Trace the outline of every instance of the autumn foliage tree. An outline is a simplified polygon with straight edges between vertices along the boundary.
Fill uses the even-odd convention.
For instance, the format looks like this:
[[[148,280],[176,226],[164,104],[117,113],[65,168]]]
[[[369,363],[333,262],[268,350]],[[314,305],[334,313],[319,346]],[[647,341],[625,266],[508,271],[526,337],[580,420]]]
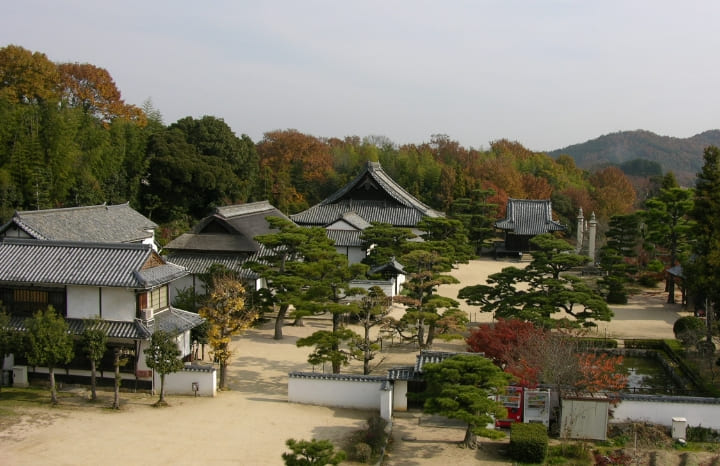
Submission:
[[[208,338],[213,349],[212,354],[219,364],[220,368],[219,389],[226,388],[227,365],[232,355],[230,345],[232,337],[249,328],[258,316],[257,309],[246,307],[245,300],[245,289],[240,281],[228,274],[213,278],[213,287],[203,307],[199,310],[199,314],[209,322]]]
[[[627,376],[622,368],[622,356],[591,351],[584,348],[581,340],[563,332],[546,330],[515,318],[481,326],[473,330],[466,340],[470,351],[483,353],[506,371],[514,376],[521,386],[534,387],[541,383],[553,386],[556,390],[569,389],[591,392],[618,392],[626,386]]]

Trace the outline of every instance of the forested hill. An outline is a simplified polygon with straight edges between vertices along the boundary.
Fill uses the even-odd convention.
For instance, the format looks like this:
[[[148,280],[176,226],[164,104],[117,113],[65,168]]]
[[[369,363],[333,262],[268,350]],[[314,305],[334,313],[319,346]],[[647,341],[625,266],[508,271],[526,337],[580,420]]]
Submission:
[[[684,185],[692,185],[703,164],[703,150],[709,145],[720,146],[720,130],[710,130],[688,138],[678,138],[658,135],[646,130],[636,130],[634,131],[625,131],[604,135],[592,140],[553,151],[547,154],[555,158],[562,154],[566,154],[572,157],[578,166],[585,169],[592,169],[610,164],[619,165],[637,159],[642,159],[657,163],[661,166],[664,173],[670,171],[674,172],[679,182]]]

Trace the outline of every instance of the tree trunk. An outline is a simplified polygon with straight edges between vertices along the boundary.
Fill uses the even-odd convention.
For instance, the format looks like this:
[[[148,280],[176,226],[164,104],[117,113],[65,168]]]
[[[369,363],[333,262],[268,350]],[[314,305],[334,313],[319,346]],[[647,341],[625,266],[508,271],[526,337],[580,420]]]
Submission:
[[[158,404],[163,404],[165,403],[164,390],[164,384],[165,374],[160,373],[160,381],[161,385],[160,390],[160,398],[159,396]]]
[[[667,303],[670,304],[675,304],[675,283],[674,279],[671,275],[668,279],[667,284],[668,296]]]
[[[273,339],[278,340],[282,340],[283,336],[282,328],[284,324],[284,320],[289,307],[289,305],[284,305],[280,306],[277,317],[275,322],[274,335]]]
[[[49,367],[50,388],[51,394],[51,400],[52,404],[57,404],[58,402],[56,388],[55,380],[54,367]]]
[[[417,338],[418,344],[421,349],[426,347],[425,346],[425,335],[424,322],[423,320],[419,320],[417,326]]]
[[[364,332],[365,333],[364,338],[364,345],[365,345],[364,349],[363,372],[364,375],[369,375],[370,372],[369,367],[369,363],[372,358],[372,352],[370,348],[370,327],[368,326],[366,321]]]
[[[428,330],[425,347],[427,348],[431,348],[433,344],[435,335],[436,327],[434,323],[432,323],[428,326]]]
[[[116,348],[114,354],[115,383],[114,384],[114,398],[113,402],[112,409],[120,409],[119,392],[121,378],[120,377],[119,364],[120,356],[120,352],[118,348]]]
[[[96,387],[96,364],[95,360],[90,360],[91,366],[91,398],[92,402],[97,400]]]
[[[221,362],[219,366],[220,370],[220,374],[219,387],[222,390],[226,388],[226,375],[227,363],[225,362]]]
[[[473,427],[472,425],[468,424],[465,434],[465,437],[462,443],[464,447],[472,449],[477,449],[477,438],[476,434],[472,431]]]

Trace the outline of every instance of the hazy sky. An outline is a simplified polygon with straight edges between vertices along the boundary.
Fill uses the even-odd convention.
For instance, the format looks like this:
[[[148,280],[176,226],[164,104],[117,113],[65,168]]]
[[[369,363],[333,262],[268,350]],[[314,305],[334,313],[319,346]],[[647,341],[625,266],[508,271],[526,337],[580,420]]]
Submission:
[[[0,46],[14,44],[46,54],[54,62],[82,62],[108,69],[127,103],[141,105],[149,97],[167,124],[186,116],[212,115],[224,119],[237,135],[246,134],[258,142],[266,131],[291,128],[320,137],[384,135],[397,143],[423,143],[433,134],[446,134],[466,147],[487,148],[490,141],[503,138],[515,140],[536,151],[557,149],[616,131],[646,129],[662,135],[684,137],[720,127],[720,1],[613,0],[541,1],[524,0],[430,1],[409,0],[261,1],[208,0],[204,1],[0,0]]]

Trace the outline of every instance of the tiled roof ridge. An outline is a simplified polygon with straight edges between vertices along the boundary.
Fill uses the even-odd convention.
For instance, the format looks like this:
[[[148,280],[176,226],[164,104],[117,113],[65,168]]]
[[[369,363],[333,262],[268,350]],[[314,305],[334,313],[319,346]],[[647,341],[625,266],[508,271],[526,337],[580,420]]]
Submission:
[[[215,213],[226,218],[231,218],[235,216],[266,211],[276,209],[268,200],[242,204],[238,204],[227,206],[220,206],[215,208]]]
[[[40,247],[65,247],[87,249],[134,249],[152,251],[151,245],[143,243],[124,243],[102,242],[89,242],[61,240],[48,240],[38,241],[37,239],[25,238],[0,237],[0,243],[2,243]]]
[[[115,207],[121,206],[129,206],[129,200],[128,202],[120,204],[109,205],[105,203],[97,205],[84,206],[66,207],[47,209],[32,210],[20,211],[16,211],[14,215],[37,215],[50,214],[58,212],[84,210],[99,209],[103,208],[108,209]]]

